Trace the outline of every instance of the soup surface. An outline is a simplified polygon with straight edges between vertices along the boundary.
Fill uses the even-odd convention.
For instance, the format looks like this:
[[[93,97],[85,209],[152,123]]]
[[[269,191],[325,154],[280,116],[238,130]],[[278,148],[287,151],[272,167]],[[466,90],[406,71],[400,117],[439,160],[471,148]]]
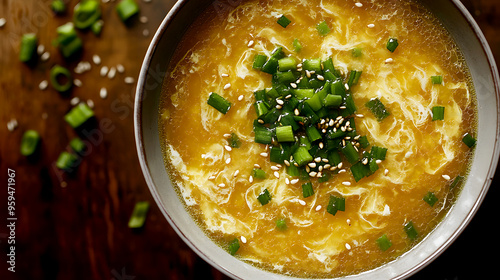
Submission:
[[[217,1],[204,12],[187,31],[174,56],[165,79],[160,114],[160,128],[166,166],[179,193],[193,217],[212,239],[226,249],[236,239],[239,247],[234,256],[265,269],[301,277],[331,277],[352,274],[371,269],[393,260],[414,246],[436,226],[451,206],[460,189],[461,178],[466,175],[473,150],[461,140],[466,133],[475,135],[476,123],[475,98],[468,71],[459,51],[447,32],[431,14],[414,1],[403,0],[253,1]],[[378,170],[356,182],[350,169],[351,165],[342,153],[343,164],[332,170],[324,168],[325,178],[290,176],[285,165],[271,162],[269,158],[269,145],[255,143],[254,122],[257,118],[254,92],[273,87],[272,76],[252,67],[257,53],[270,57],[276,46],[281,46],[286,56],[292,57],[297,61],[318,58],[324,61],[331,58],[338,73],[345,79],[351,70],[363,71],[358,83],[349,89],[357,109],[350,120],[355,123],[357,135],[365,136],[369,143],[366,152],[373,146],[387,148],[385,159],[377,161]],[[232,103],[225,115],[206,102],[213,91]],[[377,97],[391,115],[379,121],[365,103]],[[328,209],[331,195],[345,200],[345,209],[332,214]],[[445,108],[443,120],[433,120],[433,109],[437,105]],[[228,147],[228,138],[233,132],[242,144],[238,147]],[[304,197],[302,185],[311,181],[314,195]],[[264,206],[257,197],[266,189],[272,198]],[[393,53],[387,49],[388,38],[396,38],[399,44]],[[292,22],[285,28],[276,22],[283,14]],[[255,167],[265,172],[266,179],[253,178]],[[328,34],[320,34],[317,27],[323,21],[329,28]],[[431,76],[442,76],[442,82],[436,80]]]

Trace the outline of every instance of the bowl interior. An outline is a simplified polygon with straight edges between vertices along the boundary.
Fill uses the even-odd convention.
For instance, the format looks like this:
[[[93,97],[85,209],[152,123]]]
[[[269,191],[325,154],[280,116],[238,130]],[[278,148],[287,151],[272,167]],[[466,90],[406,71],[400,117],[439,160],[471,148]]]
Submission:
[[[414,248],[396,260],[373,270],[344,278],[348,279],[396,279],[405,278],[416,272],[439,255],[462,231],[475,213],[486,194],[494,174],[499,156],[499,126],[498,73],[493,57],[484,37],[470,15],[458,0],[423,0],[422,2],[438,17],[454,38],[464,55],[472,76],[478,103],[478,141],[472,166],[461,194],[442,222],[421,242]],[[145,58],[137,87],[135,106],[135,130],[138,153],[144,175],[151,192],[159,207],[170,224],[181,237],[195,252],[212,265],[234,279],[286,279],[290,277],[267,272],[238,260],[216,245],[209,239],[191,218],[173,187],[164,165],[158,129],[158,113],[163,80],[170,59],[184,32],[196,17],[209,5],[221,3],[217,1],[191,1],[179,0],[163,21],[153,39]],[[228,1],[229,5],[236,5],[241,1]]]

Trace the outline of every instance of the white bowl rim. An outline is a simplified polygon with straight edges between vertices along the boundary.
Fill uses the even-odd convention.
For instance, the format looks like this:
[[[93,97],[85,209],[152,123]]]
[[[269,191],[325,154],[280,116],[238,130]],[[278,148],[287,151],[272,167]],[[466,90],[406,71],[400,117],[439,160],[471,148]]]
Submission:
[[[157,45],[166,29],[182,8],[189,0],[178,0],[162,21],[155,34],[146,53],[140,72],[136,89],[136,95],[134,105],[134,132],[139,160],[144,177],[152,195],[160,210],[174,230],[189,247],[208,263],[226,275],[234,279],[243,279],[233,273],[223,266],[215,262],[194,244],[190,240],[179,228],[173,221],[169,213],[166,211],[149,170],[148,163],[146,159],[143,137],[142,114],[142,99],[144,95],[144,88],[149,67]],[[462,232],[470,222],[478,210],[488,191],[496,171],[500,152],[500,80],[497,66],[489,45],[483,33],[474,19],[462,3],[458,0],[449,0],[456,8],[470,26],[481,45],[485,56],[489,64],[489,68],[493,79],[494,90],[496,99],[497,117],[497,122],[495,143],[493,149],[493,159],[490,163],[486,178],[482,187],[480,194],[464,220],[448,239],[436,250],[422,261],[394,279],[404,279],[413,275],[430,263],[445,251],[456,239]],[[370,273],[367,271],[360,274]]]

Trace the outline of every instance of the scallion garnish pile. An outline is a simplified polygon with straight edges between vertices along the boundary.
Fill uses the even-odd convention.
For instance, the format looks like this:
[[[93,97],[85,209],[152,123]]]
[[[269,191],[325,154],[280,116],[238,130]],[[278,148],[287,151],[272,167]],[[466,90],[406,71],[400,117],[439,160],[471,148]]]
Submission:
[[[370,152],[366,150],[370,145],[366,136],[361,136],[356,133],[355,118],[356,109],[351,89],[359,82],[362,71],[351,70],[347,77],[343,77],[335,68],[331,58],[324,61],[317,59],[306,59],[301,62],[290,56],[286,56],[281,47],[277,47],[269,57],[260,53],[255,56],[253,68],[272,75],[272,88],[260,90],[254,93],[257,118],[254,122],[255,142],[270,145],[270,162],[286,165],[288,175],[306,180],[319,177],[319,182],[328,181],[332,175],[345,171],[345,167],[349,166],[356,182],[374,173],[378,168],[380,161],[385,159],[386,149],[373,146]]]

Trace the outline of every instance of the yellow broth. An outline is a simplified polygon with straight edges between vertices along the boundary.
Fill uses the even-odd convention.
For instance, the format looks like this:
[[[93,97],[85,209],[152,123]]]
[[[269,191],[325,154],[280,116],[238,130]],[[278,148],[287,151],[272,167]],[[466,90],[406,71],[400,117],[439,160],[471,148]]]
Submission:
[[[238,237],[240,245],[236,257],[260,267],[280,273],[308,277],[332,277],[352,274],[371,269],[393,260],[414,246],[437,225],[452,205],[461,187],[449,189],[456,175],[465,176],[473,153],[462,141],[463,135],[468,132],[475,136],[476,123],[475,98],[467,68],[453,40],[433,15],[414,1],[398,0],[360,1],[362,6],[351,0],[309,1],[287,1],[244,1],[233,7],[235,2],[210,6],[188,30],[173,57],[164,84],[160,113],[160,136],[167,168],[179,193],[193,217],[212,239],[226,249],[231,240]],[[342,167],[347,171],[334,175],[328,182],[320,183],[313,179],[314,196],[303,198],[301,186],[305,180],[292,185],[284,167],[277,171],[278,179],[268,158],[260,154],[269,152],[268,146],[254,143],[253,122],[256,117],[253,91],[271,87],[271,75],[251,68],[255,54],[268,54],[278,45],[283,47],[286,54],[299,60],[312,58],[331,59],[344,76],[352,69],[363,71],[359,83],[351,89],[357,109],[355,120],[358,134],[367,136],[371,145],[388,148],[387,156],[374,174],[355,182],[348,166]],[[379,123],[364,104],[372,98],[379,98],[390,112],[390,116]],[[216,92],[233,104],[225,116],[206,103],[211,92]],[[346,198],[346,212],[340,211],[334,216],[326,212],[330,194]],[[402,227],[411,220],[419,233],[417,241],[410,241]],[[226,137],[234,132],[241,138],[242,146],[228,151]],[[444,121],[432,121],[431,109],[435,106],[445,106]],[[255,163],[267,173],[266,180],[249,179]],[[385,233],[393,244],[388,250],[382,251],[375,241]],[[266,187],[273,196],[269,204],[262,206],[256,198]],[[332,31],[324,37],[319,34],[315,26],[324,20]],[[398,38],[399,45],[393,54],[387,50],[386,43],[390,37]],[[431,208],[422,198],[430,191],[440,200]],[[285,29],[275,22],[283,14],[292,21]],[[281,231],[276,228],[276,220],[285,218],[288,229]],[[435,75],[443,75],[443,85],[433,85],[430,78]],[[292,43],[297,38],[303,47],[299,53],[295,53]],[[362,54],[359,58],[352,55],[352,48],[361,48]]]

